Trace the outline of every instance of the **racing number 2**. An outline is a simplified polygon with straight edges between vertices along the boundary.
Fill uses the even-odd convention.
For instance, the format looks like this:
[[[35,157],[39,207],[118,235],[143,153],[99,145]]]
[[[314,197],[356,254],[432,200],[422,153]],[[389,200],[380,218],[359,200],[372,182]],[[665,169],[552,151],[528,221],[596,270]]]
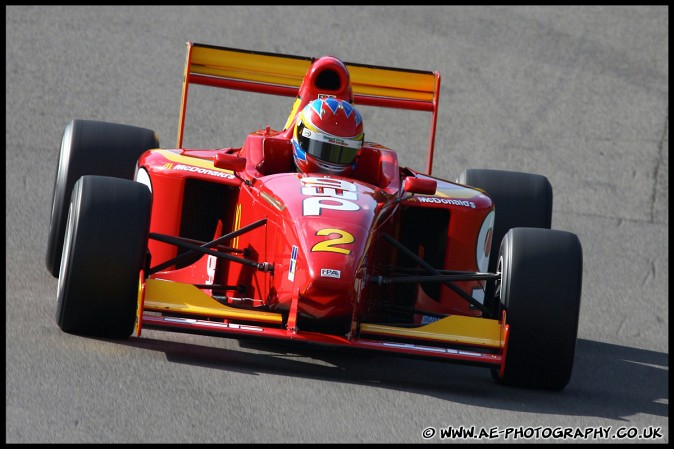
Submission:
[[[337,234],[340,236],[316,243],[311,250],[312,252],[325,251],[334,252],[348,255],[351,251],[350,250],[333,246],[336,245],[349,244],[354,242],[354,236],[348,232],[339,229],[329,228],[325,228],[316,232],[316,235],[321,236],[327,236],[333,234]]]

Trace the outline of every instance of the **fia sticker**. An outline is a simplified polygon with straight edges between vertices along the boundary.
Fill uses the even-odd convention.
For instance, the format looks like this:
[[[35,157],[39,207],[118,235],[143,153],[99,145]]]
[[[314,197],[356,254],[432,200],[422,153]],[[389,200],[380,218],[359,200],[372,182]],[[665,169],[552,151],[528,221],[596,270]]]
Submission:
[[[439,318],[425,315],[422,316],[421,324],[429,324],[439,320]]]
[[[320,274],[321,272],[321,277],[327,277],[334,278],[338,279],[341,278],[341,270],[322,268]]]

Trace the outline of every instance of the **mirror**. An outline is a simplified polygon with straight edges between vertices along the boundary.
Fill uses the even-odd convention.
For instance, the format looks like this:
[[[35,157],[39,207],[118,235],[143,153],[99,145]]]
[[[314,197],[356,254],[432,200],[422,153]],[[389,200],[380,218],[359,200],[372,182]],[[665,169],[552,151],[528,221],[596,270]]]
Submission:
[[[214,158],[214,166],[218,168],[230,170],[236,172],[240,171],[244,169],[246,165],[246,158],[236,155],[227,153],[224,151],[218,151]]]
[[[413,176],[406,176],[403,182],[403,190],[410,193],[433,195],[435,194],[437,186],[437,181],[433,179],[429,178],[420,178]]]

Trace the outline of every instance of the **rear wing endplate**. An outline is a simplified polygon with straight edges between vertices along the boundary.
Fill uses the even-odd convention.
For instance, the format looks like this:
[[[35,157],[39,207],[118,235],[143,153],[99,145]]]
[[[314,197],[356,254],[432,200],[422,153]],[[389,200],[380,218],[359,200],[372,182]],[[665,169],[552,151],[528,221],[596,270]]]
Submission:
[[[195,84],[291,97],[297,96],[301,84],[314,58],[282,54],[258,52],[187,42],[187,53],[183,83],[177,141],[177,149],[182,147],[185,118],[189,84]],[[349,70],[355,104],[373,106],[431,112],[427,162],[427,174],[431,175],[438,108],[440,81],[440,72],[421,71],[343,62]]]

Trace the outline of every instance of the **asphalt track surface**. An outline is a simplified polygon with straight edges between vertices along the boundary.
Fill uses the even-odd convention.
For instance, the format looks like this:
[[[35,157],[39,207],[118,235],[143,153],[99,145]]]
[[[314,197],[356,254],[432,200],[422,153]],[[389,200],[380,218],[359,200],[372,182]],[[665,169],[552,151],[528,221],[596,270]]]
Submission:
[[[512,6],[366,7],[241,6],[141,7],[6,6],[6,443],[328,443],[521,442],[669,442],[668,278],[668,6],[516,7]],[[546,174],[554,188],[553,228],[575,232],[583,243],[584,282],[575,366],[569,386],[558,394],[497,386],[486,369],[435,362],[247,343],[235,340],[151,331],[122,342],[73,336],[61,332],[54,321],[56,282],[47,272],[44,261],[53,185],[62,130],[70,119],[81,118],[131,124],[156,130],[165,148],[175,144],[186,41],[307,56],[333,55],[350,62],[441,71],[442,86],[433,174],[453,181],[464,168],[493,168]],[[271,105],[233,93],[218,97],[211,90],[191,97],[188,134],[196,147],[239,146],[245,133],[265,126],[282,127],[293,100],[274,96]],[[421,113],[404,121],[368,109],[364,113],[367,136],[399,150],[404,164],[423,169],[428,118]],[[485,429],[496,439],[442,438],[440,429]],[[559,432],[587,432],[588,438],[525,439]],[[426,440],[422,432],[431,427],[437,432]]]

